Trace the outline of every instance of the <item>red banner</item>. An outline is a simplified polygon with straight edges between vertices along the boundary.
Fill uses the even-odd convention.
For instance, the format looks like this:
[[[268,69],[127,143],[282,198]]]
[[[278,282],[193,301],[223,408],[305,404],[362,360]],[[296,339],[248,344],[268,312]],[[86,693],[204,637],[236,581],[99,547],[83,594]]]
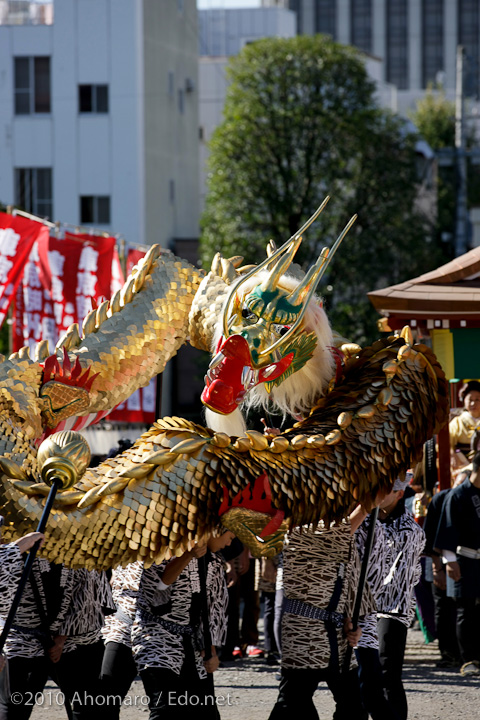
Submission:
[[[92,299],[97,305],[109,298],[122,284],[123,280],[116,251],[114,238],[67,234],[65,239],[50,237],[41,238],[34,244],[26,264],[21,287],[23,292],[18,293],[13,332],[15,351],[27,343],[31,348],[42,339],[48,339],[51,353],[59,338],[73,322],[81,323],[92,307]]]
[[[146,253],[140,250],[132,248],[128,248],[127,252],[126,265],[126,272],[128,276],[136,264],[144,257]]]
[[[114,422],[143,423],[149,425],[155,421],[156,378],[153,378],[147,386],[136,391],[128,400],[121,404],[108,415],[108,419]]]
[[[16,294],[13,330],[13,350],[18,351],[23,345],[29,345],[32,350],[41,339],[48,339],[51,354],[59,338],[73,322],[81,323],[92,307],[92,298],[97,305],[109,298],[123,285],[124,279],[115,245],[115,239],[85,235],[75,235],[66,233],[65,240],[46,236],[32,246],[24,274]],[[155,421],[156,378],[148,386],[139,390],[109,414],[109,421],[150,424]],[[127,256],[127,269],[128,273],[146,253],[130,249]]]
[[[24,267],[35,240],[44,238],[48,238],[48,228],[42,224],[23,217],[4,213],[0,213],[0,326],[2,325],[21,279]]]

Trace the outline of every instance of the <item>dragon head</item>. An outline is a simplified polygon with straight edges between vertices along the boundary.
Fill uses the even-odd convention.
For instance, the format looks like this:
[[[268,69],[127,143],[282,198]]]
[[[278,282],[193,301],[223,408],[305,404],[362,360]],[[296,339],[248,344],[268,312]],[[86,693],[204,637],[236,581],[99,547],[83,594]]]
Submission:
[[[205,387],[201,396],[202,401],[210,410],[223,415],[230,415],[244,402],[250,405],[266,405],[270,402],[284,412],[299,413],[311,406],[311,401],[324,390],[333,375],[334,363],[330,350],[332,335],[328,321],[315,291],[331,257],[355,219],[353,218],[342,232],[331,250],[324,248],[317,261],[299,281],[291,275],[292,262],[302,240],[302,233],[313,221],[326,204],[327,198],[314,215],[294,236],[259,265],[240,277],[233,285],[224,304],[222,322],[218,324],[214,339],[214,355],[205,378]]]

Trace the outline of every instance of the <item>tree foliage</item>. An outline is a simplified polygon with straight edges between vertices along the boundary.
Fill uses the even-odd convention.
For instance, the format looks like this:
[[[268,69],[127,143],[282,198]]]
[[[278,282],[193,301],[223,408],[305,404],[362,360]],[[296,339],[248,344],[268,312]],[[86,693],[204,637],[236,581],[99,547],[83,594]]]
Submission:
[[[443,89],[439,88],[435,91],[433,86],[429,85],[424,97],[419,100],[416,105],[415,111],[409,114],[412,120],[422,136],[434,150],[438,150],[444,148],[453,148],[455,144],[455,104],[447,99]]]
[[[418,101],[415,110],[410,116],[420,133],[435,151],[450,149],[450,164],[443,163],[439,165],[436,179],[438,203],[438,210],[435,228],[436,236],[445,243],[445,249],[453,256],[454,244],[456,209],[457,176],[455,164],[455,104],[447,99],[442,88],[434,89],[431,85],[424,97]],[[480,188],[480,174],[478,166],[467,160],[467,201],[468,207],[478,206]],[[467,124],[465,142],[467,149],[473,147],[476,143],[475,127]]]
[[[354,212],[359,218],[334,259],[321,292],[325,295],[328,313],[336,329],[364,343],[377,335],[375,324],[377,317],[365,295],[368,291],[406,279],[437,265],[440,256],[430,240],[428,223],[416,204],[418,184],[415,153],[415,137],[407,133],[404,122],[375,105],[373,83],[369,80],[362,60],[355,49],[337,44],[324,35],[282,39],[266,39],[250,44],[230,62],[230,83],[224,111],[224,120],[212,136],[206,209],[202,221],[201,252],[205,264],[220,249],[225,255],[243,254],[249,263],[263,258],[267,241],[272,238],[280,245],[292,235],[315,210],[327,193],[332,199],[323,214],[306,233],[299,260],[306,266],[316,259],[323,245],[330,245]]]

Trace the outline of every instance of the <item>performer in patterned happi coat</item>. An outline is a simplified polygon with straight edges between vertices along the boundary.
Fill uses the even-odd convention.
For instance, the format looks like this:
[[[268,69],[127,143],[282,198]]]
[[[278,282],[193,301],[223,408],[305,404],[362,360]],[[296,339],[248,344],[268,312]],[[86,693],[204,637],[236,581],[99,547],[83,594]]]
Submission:
[[[55,680],[64,694],[66,703],[73,720],[93,720],[100,717],[101,704],[96,704],[95,699],[100,693],[98,679],[103,653],[101,634],[105,613],[115,611],[109,583],[104,572],[66,569],[63,565],[56,565],[38,557],[34,562],[30,579],[27,584],[4,648],[8,663],[8,673],[2,671],[0,685],[0,717],[4,720],[27,720],[36,704],[31,699],[43,691],[49,675]],[[2,588],[0,595],[0,616],[6,617],[23,568],[22,551],[26,549],[17,542],[0,546],[0,580]],[[36,540],[40,534],[32,533]]]
[[[415,604],[414,587],[419,582],[421,575],[420,559],[425,545],[425,534],[410,513],[406,511],[403,496],[409,479],[402,476],[395,481],[392,492],[388,494],[380,504],[379,519],[384,525],[386,540],[389,547],[391,564],[383,582],[383,590],[377,598],[378,618],[379,652],[384,684],[388,700],[395,709],[399,720],[406,720],[408,713],[407,699],[402,681],[403,664],[408,628],[411,624],[415,613]]]
[[[352,614],[360,568],[360,562],[352,534],[366,515],[356,510],[349,519],[338,525],[326,526],[321,522],[316,529],[297,528],[289,536],[283,559],[284,609],[282,621],[282,667],[278,698],[270,716],[270,720],[283,720],[295,713],[304,720],[318,719],[312,698],[319,682],[326,682],[336,701],[335,720],[368,717],[362,706],[355,662],[348,672],[342,672],[343,661],[348,644],[355,645],[362,631],[352,632],[350,618]],[[362,616],[376,609],[368,587],[363,600]]]

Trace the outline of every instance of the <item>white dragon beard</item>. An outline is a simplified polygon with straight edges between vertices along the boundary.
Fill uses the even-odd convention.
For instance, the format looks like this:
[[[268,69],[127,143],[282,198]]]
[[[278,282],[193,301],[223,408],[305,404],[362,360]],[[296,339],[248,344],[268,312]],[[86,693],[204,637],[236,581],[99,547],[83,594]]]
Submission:
[[[242,412],[238,408],[228,415],[223,415],[215,412],[208,408],[205,408],[205,417],[207,426],[215,432],[222,432],[232,436],[240,437],[245,436],[246,428],[246,424]]]

